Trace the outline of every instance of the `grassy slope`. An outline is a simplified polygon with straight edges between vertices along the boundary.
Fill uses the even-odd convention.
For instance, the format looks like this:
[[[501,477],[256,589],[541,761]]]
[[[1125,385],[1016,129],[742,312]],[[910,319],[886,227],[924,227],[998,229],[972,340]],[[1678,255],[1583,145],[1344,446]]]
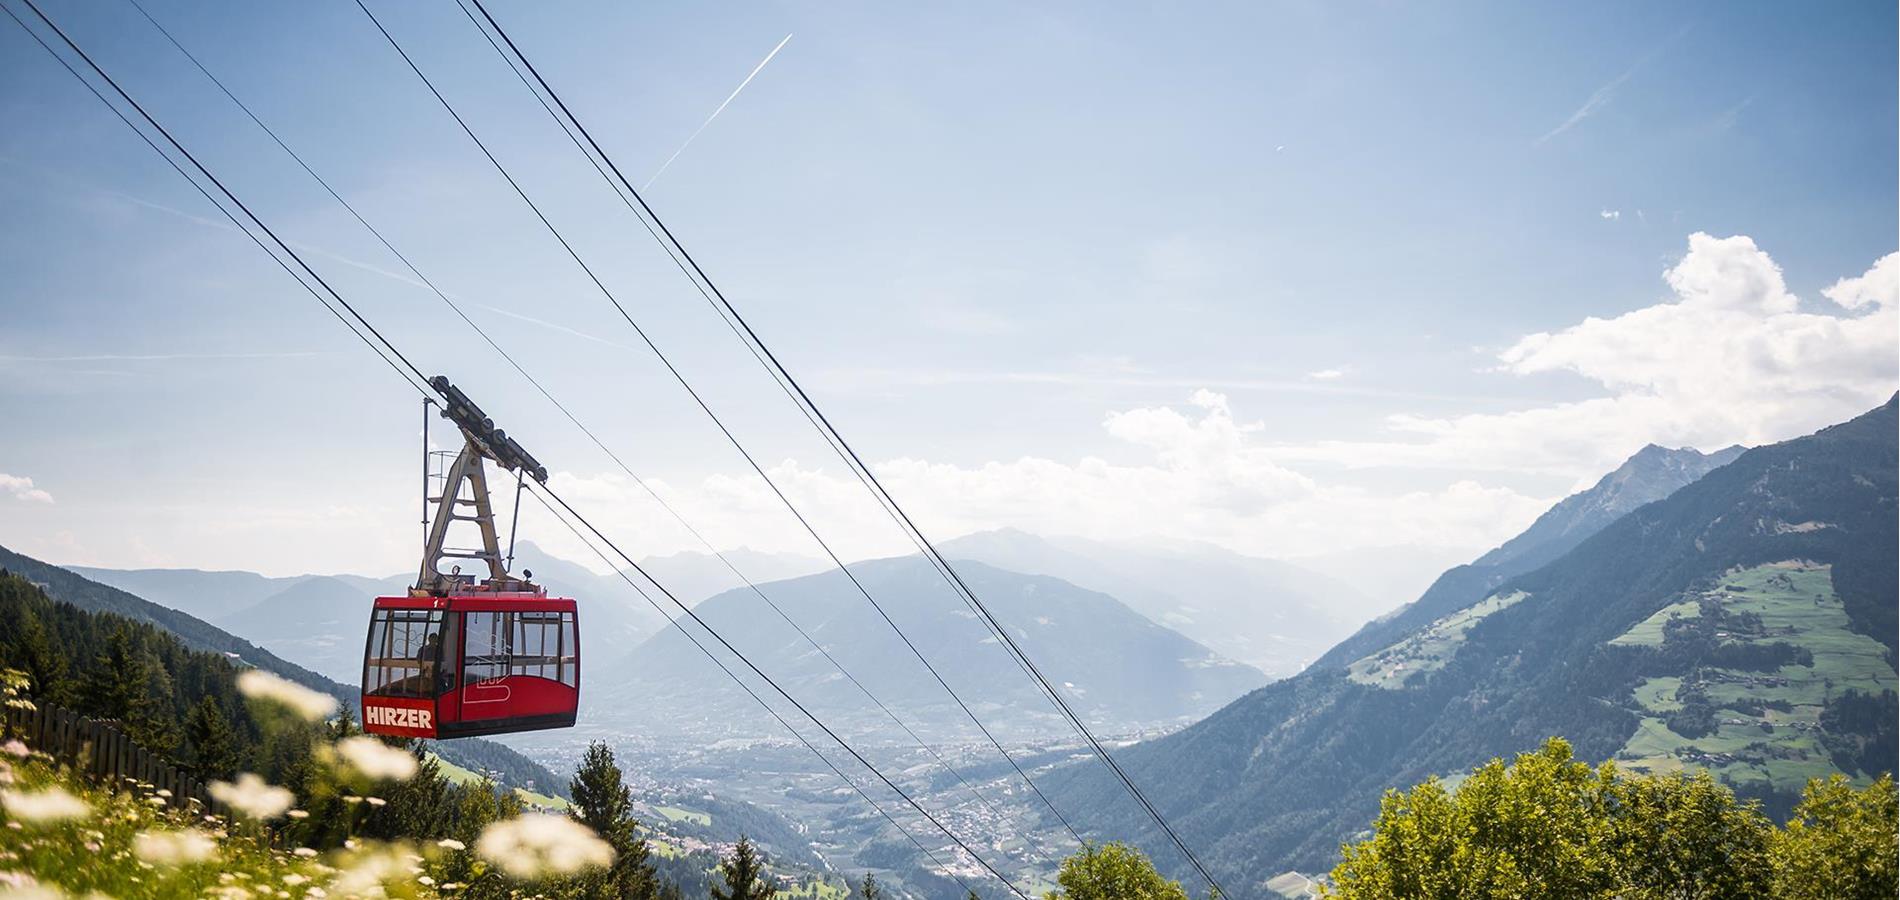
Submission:
[[[1439,670],[1454,656],[1468,634],[1480,621],[1527,598],[1528,594],[1520,590],[1492,595],[1473,605],[1436,621],[1425,628],[1382,650],[1354,662],[1348,668],[1348,677],[1351,681],[1387,689],[1399,689],[1414,676]]]
[[[428,754],[436,760],[444,777],[453,783],[460,784],[478,783],[484,780],[484,776],[454,763],[436,754]],[[530,806],[555,811],[565,811],[570,805],[567,800],[539,793],[520,787],[514,787],[517,796]]]

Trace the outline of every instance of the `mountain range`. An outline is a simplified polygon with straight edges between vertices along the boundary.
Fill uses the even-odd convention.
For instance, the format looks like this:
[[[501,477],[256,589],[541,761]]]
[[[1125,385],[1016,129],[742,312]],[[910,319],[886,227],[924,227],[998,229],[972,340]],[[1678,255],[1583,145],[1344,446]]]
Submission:
[[[1046,576],[1022,574],[967,560],[955,563],[959,574],[1088,720],[1112,729],[1185,723],[1266,682],[1265,676],[1146,618],[1113,597]],[[855,563],[850,572],[991,729],[1020,735],[1051,734],[1055,713],[973,612],[963,607],[928,562],[915,556]],[[776,733],[776,727],[685,638],[697,625],[677,622],[594,674],[582,716],[599,725],[655,733],[742,736]],[[837,570],[759,586],[762,594],[886,703],[905,712],[906,724],[973,730],[955,703],[850,581]],[[720,593],[699,605],[696,613],[806,705],[880,734],[891,726],[856,687],[750,589]]]
[[[178,637],[189,649],[220,654],[236,662],[257,667],[349,702],[356,700],[355,688],[286,660],[258,645],[218,628],[191,613],[144,599],[120,588],[84,577],[77,572],[28,557],[0,547],[0,567],[39,585],[50,597],[90,612],[109,613],[156,626]],[[240,573],[211,573],[221,575]]]
[[[1211,545],[1186,543],[1161,547],[1044,537],[1008,530],[973,534],[943,546],[986,585],[979,596],[1000,595],[999,613],[1038,644],[1054,620],[1069,639],[1046,651],[1078,697],[1094,692],[1088,704],[1097,722],[1116,729],[1175,726],[1198,717],[1274,677],[1292,674],[1373,613],[1375,602],[1343,584],[1288,564],[1242,556]],[[642,560],[642,567],[730,636],[767,670],[805,687],[799,696],[851,716],[865,713],[863,695],[789,629],[727,566],[729,562],[807,627],[822,622],[824,644],[851,669],[893,683],[891,700],[917,701],[920,720],[940,721],[950,700],[847,579],[811,558],[740,550],[724,554],[683,553]],[[600,575],[524,542],[516,547],[515,570],[530,571],[552,594],[582,598],[588,648],[584,661],[589,721],[643,733],[694,732],[711,722],[746,722],[740,732],[776,731],[774,724],[756,719],[756,708],[618,574]],[[359,677],[363,626],[371,597],[405,591],[411,576],[310,575],[272,578],[250,572],[74,568],[87,576],[194,614],[342,683]],[[950,683],[997,706],[1032,710],[1015,723],[1024,734],[1041,728],[1045,707],[1009,661],[934,575],[914,560],[865,562],[861,580],[910,634],[913,619],[928,633],[919,644],[949,675],[971,669],[984,673],[968,684]],[[1034,603],[1038,613],[1013,622],[1005,610],[1025,610]]]
[[[415,579],[409,572],[379,578],[348,574],[271,577],[249,572],[181,569],[118,570],[71,565],[70,571],[214,624],[343,683],[360,678],[363,633],[372,597],[402,594]],[[630,646],[666,627],[669,621],[617,574],[601,575],[523,541],[515,547],[515,571],[529,571],[552,595],[584,598],[589,637],[609,646]],[[691,553],[648,558],[641,563],[689,605],[738,583],[737,577],[713,556]],[[766,554],[740,549],[725,556],[754,580],[811,571],[818,565],[807,558]]]
[[[1517,539],[1442,577],[1418,602],[1364,629],[1299,676],[1267,685],[1180,732],[1116,751],[1117,760],[1238,898],[1266,896],[1263,881],[1287,869],[1324,870],[1335,860],[1341,841],[1368,827],[1382,792],[1529,749],[1551,734],[1567,737],[1584,760],[1609,760],[1639,772],[1708,767],[1723,781],[1780,815],[1807,777],[1839,771],[1864,779],[1893,767],[1895,754],[1896,498],[1896,401],[1848,422],[1781,444],[1699,458],[1651,447],[1585,493],[1564,502]],[[1071,820],[1087,821],[1098,836],[1133,837],[1158,852],[1165,844],[1095,765],[1078,762],[1048,779]],[[1157,859],[1179,868],[1173,853]]]
[[[1323,654],[1321,664],[1340,664],[1470,603],[1472,594],[1485,592],[1513,577],[1533,570],[1565,554],[1628,512],[1663,498],[1739,457],[1744,448],[1732,447],[1707,455],[1693,448],[1667,449],[1652,444],[1643,448],[1588,489],[1569,496],[1544,513],[1523,532],[1469,564],[1446,570],[1418,600],[1372,623]]]

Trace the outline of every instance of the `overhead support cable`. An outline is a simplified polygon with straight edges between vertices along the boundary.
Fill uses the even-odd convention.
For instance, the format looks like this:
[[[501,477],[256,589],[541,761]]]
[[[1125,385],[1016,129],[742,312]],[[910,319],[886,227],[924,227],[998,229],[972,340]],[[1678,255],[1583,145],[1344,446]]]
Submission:
[[[409,380],[411,372],[420,377],[420,369],[379,331],[353,306],[331,287],[289,245],[280,238],[81,48],[31,0],[21,0],[47,28],[51,29],[74,54],[78,55],[96,76],[105,82],[153,128],[156,130],[207,179],[271,239],[273,243],[324,289],[324,292],[351,314],[355,324],[337,314],[350,330],[388,362],[396,372],[427,398],[435,395],[429,387],[427,378],[422,378],[423,386]],[[756,675],[761,678],[904,800],[914,810],[941,831],[966,854],[1010,889],[1018,898],[1029,899],[1006,877],[978,854],[961,838],[949,829],[934,815],[922,806],[906,791],[899,787],[879,770],[872,763],[729,642],[728,642],[682,603],[660,583],[623,553],[589,522],[557,495],[547,494],[587,527],[586,529],[626,560],[640,575],[693,617],[694,621],[737,657]],[[252,234],[194,179],[100,92],[90,82],[9,7],[0,1],[0,8],[248,235]],[[322,302],[324,297],[306,283],[289,265],[278,259],[277,254],[253,235],[252,239]],[[802,742],[804,737],[796,729],[790,729]],[[828,757],[818,753],[828,766],[832,766]],[[844,779],[856,789],[856,784],[848,778]],[[751,689],[740,680],[741,688]],[[872,800],[874,808],[882,809]],[[360,332],[355,325],[362,326]]]
[[[393,344],[296,253],[294,249],[271,229],[132,96],[43,12],[33,0],[20,0],[102,79],[206,179],[262,231],[339,305],[379,344],[398,360],[406,370],[425,386],[429,378],[397,350]],[[426,397],[430,392],[422,387],[417,387]]]
[[[763,680],[775,691],[881,781],[953,841],[957,846],[1019,897],[1028,900],[1025,894],[959,837],[867,759],[700,617],[694,609],[683,602],[554,491],[543,484],[537,484],[530,489],[548,497],[630,568],[655,587],[687,617],[743,663],[754,675]],[[633,583],[621,568],[609,563],[629,584]]]
[[[228,220],[236,228],[264,252],[322,306],[354,335],[361,340],[401,378],[426,398],[435,396],[417,370],[398,354],[392,359],[394,348],[370,327],[369,332],[376,335],[374,339],[362,329],[369,327],[346,302],[342,304],[358,321],[354,322],[338,310],[336,306],[279,256],[279,251],[287,254],[313,277],[315,273],[285,244],[272,233],[220,183],[210,177],[209,172],[127,94],[100,68],[88,57],[30,0],[23,0],[36,16],[64,40],[71,49],[82,57],[100,78],[104,80],[174,147],[175,151],[183,155],[233,203],[239,206],[256,227],[264,231],[280,249],[276,252],[260,238],[181,165],[64,57],[60,54],[9,7],[0,3],[0,8],[30,37],[125,125]],[[341,297],[330,291],[336,303],[342,303]]]
[[[727,440],[734,447],[838,569],[876,611],[933,678],[1077,842],[1082,840],[1080,834],[982,721],[882,606],[717,414],[561,232],[434,83],[363,1],[355,0],[358,7],[445,110],[562,247]]]
[[[629,196],[644,227],[661,242],[688,278],[748,347],[843,460],[919,548],[967,605],[986,623],[1113,774],[1213,890],[1220,891],[1219,884],[1202,862],[1047,678],[885,488],[851,446],[654,211],[563,100],[489,12],[481,0],[468,0],[529,72],[542,92],[561,110],[560,116],[543,104],[572,139],[569,122],[586,143],[582,155],[596,156],[613,175],[600,171],[618,195],[624,189],[623,204]]]
[[[903,835],[939,868],[944,870],[968,892],[974,894],[970,886],[912,833],[796,728],[773,706],[762,697],[696,636],[683,626],[678,631],[770,715],[809,751],[818,758],[876,812]],[[561,512],[555,509],[539,492],[530,491],[530,495],[554,518],[567,528],[575,537],[642,597],[655,610],[671,618],[663,606],[607,556]]]
[[[588,426],[478,324],[457,303],[403,253],[220,79],[141,4],[140,0],[127,0],[168,42],[184,56],[335,201],[392,254],[411,275],[436,296],[595,445],[750,590],[792,628],[963,787],[995,815],[1004,816],[1001,810],[879,697],[742,572],[695,527],[642,478]]]

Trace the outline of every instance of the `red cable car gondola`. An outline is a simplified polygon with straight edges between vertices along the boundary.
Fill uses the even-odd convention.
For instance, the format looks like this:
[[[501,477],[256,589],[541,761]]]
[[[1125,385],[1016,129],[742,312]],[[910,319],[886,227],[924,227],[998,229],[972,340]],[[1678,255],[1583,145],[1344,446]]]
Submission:
[[[579,654],[575,601],[549,598],[537,593],[499,592],[438,597],[382,597],[375,600],[370,626],[363,695],[363,726],[370,733],[433,738],[450,738],[573,726],[579,695]]]
[[[580,683],[578,613],[575,600],[547,598],[545,590],[528,580],[531,574],[511,575],[501,554],[486,483],[485,460],[545,483],[547,472],[514,441],[498,430],[460,390],[439,375],[430,383],[446,398],[442,415],[456,423],[466,442],[445,473],[439,496],[426,498],[435,505],[417,584],[404,596],[375,599],[365,649],[362,689],[363,728],[368,733],[410,737],[450,738],[566,727],[575,724]],[[458,552],[444,547],[450,524],[470,522],[480,530],[482,549]],[[438,569],[445,557],[485,562],[489,577],[479,580],[461,573],[459,564],[444,574]]]

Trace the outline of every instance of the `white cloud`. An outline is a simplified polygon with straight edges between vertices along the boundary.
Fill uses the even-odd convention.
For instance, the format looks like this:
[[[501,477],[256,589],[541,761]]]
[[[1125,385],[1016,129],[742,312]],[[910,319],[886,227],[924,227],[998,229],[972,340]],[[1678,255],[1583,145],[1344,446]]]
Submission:
[[[1306,374],[1305,379],[1311,381],[1330,381],[1337,380],[1345,376],[1350,369],[1346,367],[1337,367],[1313,371]]]
[[[1525,526],[1552,501],[1465,480],[1397,494],[1323,483],[1279,464],[1264,443],[1262,424],[1237,421],[1226,396],[1204,390],[1195,392],[1186,408],[1156,407],[1112,411],[1102,422],[1107,434],[1143,456],[1125,464],[1093,456],[1067,461],[1033,457],[966,465],[903,457],[873,465],[880,480],[933,539],[1007,525],[1041,533],[1115,539],[1162,537],[1197,539],[1262,556],[1296,556],[1375,544],[1493,546]],[[816,549],[758,478],[716,475],[686,487],[649,483],[715,544],[812,554]],[[784,461],[767,469],[773,479],[846,560],[905,552],[911,549],[855,480],[844,473]],[[699,547],[629,480],[612,476],[585,478],[560,472],[551,484],[624,546],[638,546],[644,554]],[[577,561],[587,557],[581,547],[542,540],[559,526],[536,524],[537,541]]]
[[[1606,396],[1509,412],[1436,418],[1400,415],[1387,421],[1402,440],[1323,443],[1275,450],[1282,461],[1325,460],[1356,466],[1406,465],[1471,470],[1544,472],[1587,481],[1646,443],[1709,448],[1784,440],[1851,417],[1887,399],[1900,379],[1900,318],[1895,301],[1900,262],[1891,254],[1860,277],[1843,279],[1823,292],[1833,304],[1808,310],[1788,288],[1779,266],[1747,236],[1720,238],[1698,233],[1690,237],[1688,254],[1663,274],[1673,298],[1608,319],[1591,317],[1559,330],[1525,335],[1499,354],[1498,372],[1526,376],[1568,372],[1596,383]]]
[[[1823,295],[1846,309],[1857,310],[1870,306],[1889,309],[1900,306],[1900,253],[1893,253],[1883,258],[1862,276],[1841,279],[1832,286],[1823,290]]]
[[[1614,221],[1620,219],[1621,214],[1620,210],[1602,209],[1599,213],[1601,219]]]
[[[50,504],[54,502],[52,496],[47,491],[35,487],[33,480],[28,477],[11,475],[0,471],[0,492],[4,492],[21,501]]]

